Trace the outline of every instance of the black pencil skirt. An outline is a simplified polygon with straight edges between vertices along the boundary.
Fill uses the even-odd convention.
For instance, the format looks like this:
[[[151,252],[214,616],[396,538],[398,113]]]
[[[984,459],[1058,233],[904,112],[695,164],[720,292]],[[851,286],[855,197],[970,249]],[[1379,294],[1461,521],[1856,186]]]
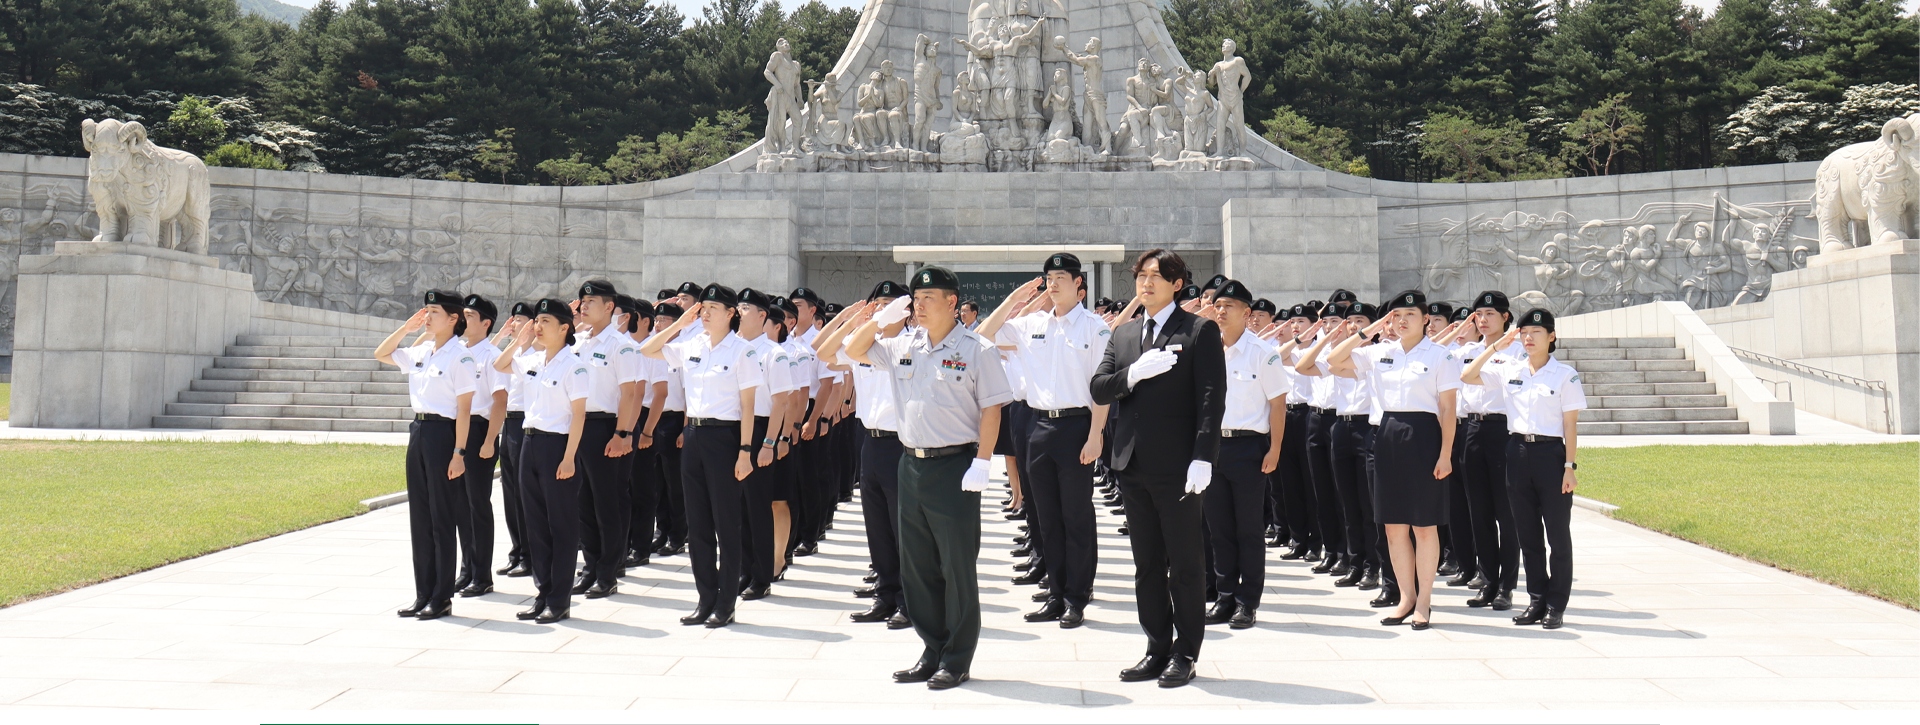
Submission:
[[[1401,524],[1415,526],[1435,526],[1448,523],[1450,502],[1447,481],[1433,478],[1433,472],[1441,454],[1442,435],[1438,418],[1433,413],[1390,411],[1385,413],[1377,429],[1375,454],[1377,481],[1372,493],[1376,522],[1382,524]]]

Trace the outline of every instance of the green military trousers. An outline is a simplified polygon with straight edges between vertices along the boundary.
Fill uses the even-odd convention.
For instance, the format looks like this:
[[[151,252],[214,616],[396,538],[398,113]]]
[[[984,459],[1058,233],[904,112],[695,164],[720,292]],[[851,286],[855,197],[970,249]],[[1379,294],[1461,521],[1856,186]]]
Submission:
[[[981,610],[976,566],[981,540],[980,492],[963,492],[959,487],[975,456],[968,453],[928,459],[915,458],[910,454],[901,456],[898,471],[898,531],[902,584],[907,613],[925,646],[921,661],[958,673],[969,673],[981,631]]]

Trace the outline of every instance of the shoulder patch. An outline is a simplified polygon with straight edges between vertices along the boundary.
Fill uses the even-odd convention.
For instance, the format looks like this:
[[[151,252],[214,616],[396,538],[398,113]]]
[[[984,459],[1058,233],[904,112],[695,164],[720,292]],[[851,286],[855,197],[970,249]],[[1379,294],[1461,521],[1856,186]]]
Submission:
[[[1270,365],[1276,363],[1279,359],[1279,354],[1271,354],[1268,359],[1266,363]]]
[[[1103,337],[1110,336],[1112,331],[1106,328],[1103,328],[1098,331],[1097,335]]]
[[[1572,376],[1569,380],[1569,382],[1574,383],[1578,383],[1581,379],[1580,375],[1576,373],[1576,374]]]
[[[460,359],[459,362],[464,363],[475,362],[475,358],[471,356],[465,356]]]
[[[745,352],[746,357],[751,358],[757,355],[758,350],[754,349],[750,349]]]
[[[576,368],[572,374],[577,375],[586,374],[587,372],[586,368]]]
[[[1455,359],[1455,355],[1453,353],[1449,352],[1444,359],[1449,361]]]
[[[619,354],[628,354],[638,352],[634,347],[628,346],[629,347],[624,347],[620,350]]]

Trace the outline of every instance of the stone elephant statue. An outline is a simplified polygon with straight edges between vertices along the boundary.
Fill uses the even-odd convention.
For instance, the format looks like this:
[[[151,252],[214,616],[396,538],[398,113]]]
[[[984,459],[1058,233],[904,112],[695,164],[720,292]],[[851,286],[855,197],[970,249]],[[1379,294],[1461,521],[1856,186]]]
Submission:
[[[1818,221],[1822,252],[1919,236],[1916,232],[1914,214],[1920,202],[1920,112],[1887,121],[1878,140],[1849,145],[1830,154],[1818,167],[1812,210]],[[1855,224],[1863,221],[1868,225],[1865,238],[1855,238]]]
[[[84,145],[90,154],[87,186],[99,223],[99,232],[93,241],[116,241],[161,246],[164,239],[171,242],[167,247],[202,255],[208,254],[208,226],[210,214],[210,189],[207,169],[202,160],[188,152],[155,146],[148,138],[145,127],[137,122],[124,123],[113,119],[97,122],[90,119],[82,121],[81,133]],[[179,234],[162,235],[163,224],[179,221]]]

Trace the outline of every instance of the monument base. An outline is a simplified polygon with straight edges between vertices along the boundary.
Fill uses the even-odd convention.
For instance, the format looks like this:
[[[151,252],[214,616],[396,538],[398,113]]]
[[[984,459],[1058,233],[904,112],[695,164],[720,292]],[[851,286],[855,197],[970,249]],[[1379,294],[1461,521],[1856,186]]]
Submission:
[[[256,300],[249,274],[220,269],[215,258],[161,248],[117,242],[58,241],[51,255],[23,255],[20,260],[10,425],[17,427],[123,429],[146,428],[210,361],[248,327]]]

